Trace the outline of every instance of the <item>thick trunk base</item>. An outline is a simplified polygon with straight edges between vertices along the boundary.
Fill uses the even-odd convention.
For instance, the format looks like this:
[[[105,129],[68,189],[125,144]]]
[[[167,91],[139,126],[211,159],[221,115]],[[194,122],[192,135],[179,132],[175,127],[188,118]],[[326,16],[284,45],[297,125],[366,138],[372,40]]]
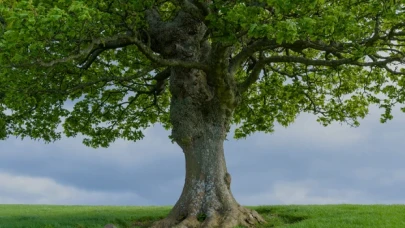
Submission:
[[[197,215],[190,215],[183,217],[176,218],[175,214],[182,214],[186,212],[178,211],[172,211],[168,217],[155,223],[151,228],[233,228],[237,226],[251,227],[255,227],[256,224],[262,224],[266,221],[255,211],[241,206],[236,204],[230,208],[224,211],[211,211],[209,216],[202,212]],[[175,208],[172,210],[176,210]]]
[[[180,198],[168,216],[164,219],[155,223],[152,227],[155,228],[210,228],[233,228],[236,226],[241,225],[247,227],[255,227],[256,224],[260,223],[265,223],[265,221],[256,211],[240,206],[234,198],[230,190],[230,176],[227,172],[224,179],[217,176],[214,181],[210,178],[204,178],[201,176],[199,180],[187,180]]]

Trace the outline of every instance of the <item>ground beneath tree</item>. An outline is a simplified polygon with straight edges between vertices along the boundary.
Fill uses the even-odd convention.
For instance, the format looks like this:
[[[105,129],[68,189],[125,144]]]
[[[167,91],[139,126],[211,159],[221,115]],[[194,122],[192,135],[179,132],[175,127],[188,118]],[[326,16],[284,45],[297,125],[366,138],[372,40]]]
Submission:
[[[280,213],[276,210],[266,207],[260,207],[254,210],[259,214],[265,219],[266,223],[255,226],[255,227],[260,228],[266,228],[297,223],[309,218],[308,216],[304,215],[298,215],[286,213]],[[149,228],[153,226],[157,220],[161,220],[166,217],[154,218],[148,216],[134,222],[130,228]],[[191,219],[186,220],[181,224],[198,225],[195,227],[202,227],[203,222],[204,218],[200,216],[196,221]],[[235,226],[241,228],[247,226]],[[182,226],[176,225],[180,227]]]

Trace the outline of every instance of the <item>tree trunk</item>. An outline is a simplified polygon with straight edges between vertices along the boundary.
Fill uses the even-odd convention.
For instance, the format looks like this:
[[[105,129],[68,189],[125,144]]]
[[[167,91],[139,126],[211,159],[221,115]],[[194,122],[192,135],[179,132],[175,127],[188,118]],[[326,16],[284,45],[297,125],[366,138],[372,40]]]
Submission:
[[[206,75],[201,71],[188,69],[174,68],[170,80],[170,89],[172,94],[171,109],[171,121],[173,125],[172,136],[175,141],[182,149],[185,155],[186,165],[186,173],[185,184],[181,196],[167,218],[154,224],[155,228],[179,227],[183,228],[200,227],[233,227],[239,225],[250,227],[259,222],[264,222],[260,215],[254,211],[240,206],[233,197],[230,188],[231,179],[226,167],[223,144],[230,125],[231,112],[223,107],[222,103],[210,89],[206,82]]]
[[[171,97],[170,118],[172,125],[172,138],[182,149],[185,155],[186,165],[186,173],[185,184],[181,196],[167,218],[154,224],[154,228],[162,228],[179,227],[183,228],[202,227],[210,228],[214,227],[229,228],[239,225],[252,227],[256,222],[265,222],[257,212],[241,207],[234,198],[230,190],[230,183],[231,179],[226,167],[223,145],[225,138],[230,126],[230,122],[235,104],[235,87],[231,75],[227,72],[229,55],[221,45],[213,45],[206,39],[205,35],[208,29],[203,22],[184,11],[180,11],[174,19],[169,21],[162,21],[157,10],[151,10],[146,13],[149,25],[148,32],[151,39],[151,48],[167,59],[202,62],[209,64],[212,68],[210,72],[205,72],[201,70],[178,67],[172,67],[169,81]]]

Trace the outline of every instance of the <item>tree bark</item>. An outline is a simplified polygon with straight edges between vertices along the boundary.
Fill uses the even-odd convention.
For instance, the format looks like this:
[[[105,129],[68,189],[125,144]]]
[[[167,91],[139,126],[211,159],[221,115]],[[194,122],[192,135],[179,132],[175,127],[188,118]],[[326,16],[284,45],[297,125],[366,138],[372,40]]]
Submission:
[[[153,228],[163,228],[178,227],[185,228],[204,227],[209,228],[214,227],[229,228],[239,225],[250,227],[259,222],[265,222],[257,212],[240,206],[233,197],[230,188],[231,179],[226,167],[223,144],[227,133],[229,129],[233,111],[236,105],[234,93],[235,85],[227,71],[229,55],[226,48],[219,45],[213,45],[206,39],[205,35],[207,28],[203,22],[186,12],[180,11],[172,21],[163,22],[156,10],[152,10],[147,13],[147,18],[149,25],[149,35],[151,39],[151,48],[167,59],[190,61],[205,63],[210,65],[210,70],[206,71],[181,67],[171,67],[169,82],[171,96],[170,117],[172,125],[172,138],[183,150],[186,162],[186,173],[185,184],[181,196],[166,219],[160,221],[154,224]]]
[[[175,141],[183,150],[186,162],[186,173],[185,184],[181,196],[167,218],[155,224],[155,228],[179,227],[183,228],[200,227],[233,227],[239,225],[251,227],[255,224],[265,222],[257,212],[240,206],[234,198],[230,189],[231,178],[226,166],[223,144],[230,125],[231,113],[223,107],[221,100],[211,90],[206,81],[206,76],[204,72],[192,69],[173,68],[170,80],[170,89],[172,94],[171,107],[172,136]]]

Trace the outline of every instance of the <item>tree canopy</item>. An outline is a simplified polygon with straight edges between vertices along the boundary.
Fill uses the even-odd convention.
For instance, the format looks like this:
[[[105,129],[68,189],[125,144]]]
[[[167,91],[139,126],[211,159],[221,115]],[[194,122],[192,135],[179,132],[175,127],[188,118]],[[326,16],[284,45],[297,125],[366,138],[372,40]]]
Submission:
[[[236,84],[238,104],[233,115],[232,123],[238,125],[235,137],[244,137],[256,131],[272,132],[276,122],[286,126],[293,122],[300,112],[309,112],[318,115],[318,121],[325,125],[335,121],[347,122],[355,127],[368,112],[368,106],[375,104],[385,110],[381,117],[382,123],[392,118],[391,109],[397,103],[405,104],[405,71],[403,67],[405,60],[405,7],[403,1],[387,0],[249,0],[217,1],[197,0],[57,0],[0,0],[0,138],[4,139],[11,135],[41,139],[49,142],[60,138],[62,133],[68,136],[85,135],[84,143],[92,147],[107,146],[116,139],[137,140],[143,137],[142,130],[154,123],[162,123],[167,129],[171,128],[169,110],[171,95],[166,85],[170,83],[170,67],[183,67],[208,71],[214,69],[224,70]],[[217,53],[218,59],[212,54],[213,62],[195,62],[170,56],[171,51],[183,48],[187,56],[187,48],[170,45],[158,46],[150,33],[152,24],[148,18],[158,14],[162,22],[174,21],[178,13],[188,13],[206,25],[207,29],[203,37]],[[189,35],[193,36],[197,32],[190,28]],[[223,63],[223,69],[215,66]]]

